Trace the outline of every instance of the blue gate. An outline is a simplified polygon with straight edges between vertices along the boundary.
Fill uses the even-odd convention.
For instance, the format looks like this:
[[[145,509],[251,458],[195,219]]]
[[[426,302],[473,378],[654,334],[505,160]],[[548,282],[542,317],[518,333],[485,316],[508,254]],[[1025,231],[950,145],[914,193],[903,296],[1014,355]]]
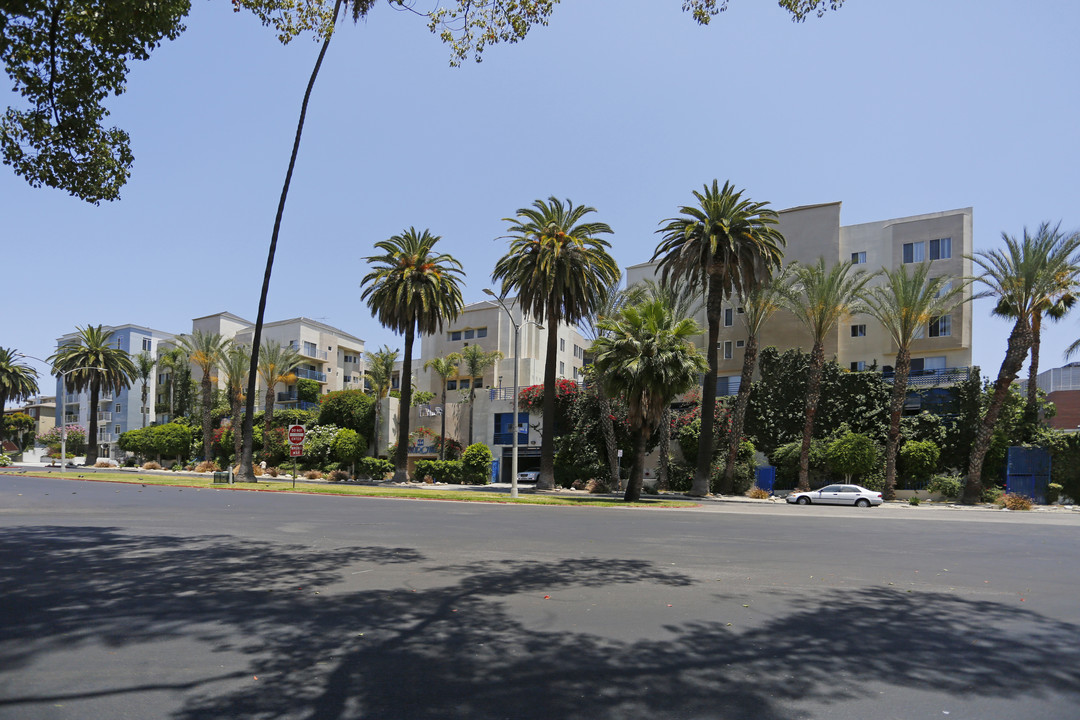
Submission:
[[[1046,490],[1050,481],[1051,461],[1049,452],[1043,448],[1011,447],[1007,451],[1006,474],[1006,492],[1028,496],[1041,504],[1046,502]]]
[[[491,483],[497,483],[501,482],[500,471],[500,459],[493,459],[491,466]]]
[[[775,474],[776,468],[773,466],[758,466],[756,469],[756,486],[772,495],[775,482]]]

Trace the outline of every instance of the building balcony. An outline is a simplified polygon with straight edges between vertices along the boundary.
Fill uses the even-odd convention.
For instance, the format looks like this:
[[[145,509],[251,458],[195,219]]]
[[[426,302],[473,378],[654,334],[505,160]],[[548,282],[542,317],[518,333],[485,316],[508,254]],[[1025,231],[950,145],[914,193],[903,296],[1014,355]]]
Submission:
[[[70,405],[79,403],[79,394],[71,393],[64,396],[64,403]]]
[[[493,434],[493,444],[509,446],[513,444],[513,432],[497,432]],[[519,446],[527,446],[529,443],[529,432],[518,432],[518,440]]]
[[[68,415],[64,416],[64,425],[75,425],[79,423],[79,415]]]
[[[97,437],[99,443],[112,443],[116,441],[116,434],[109,432],[99,432]]]
[[[326,374],[318,371],[303,369],[299,369],[294,372],[298,378],[304,378],[324,383],[327,382]]]
[[[315,349],[314,350],[303,347],[294,347],[302,356],[309,357],[323,361],[328,361],[328,352]]]
[[[502,387],[500,388],[490,388],[489,391],[491,401],[499,400],[512,401],[514,400],[514,387]]]
[[[112,422],[112,412],[97,412],[97,422]]]
[[[278,402],[294,402],[298,400],[298,396],[297,392],[293,391],[294,392],[278,392],[276,398]]]
[[[970,374],[970,367],[956,367],[952,368],[943,368],[910,372],[907,384],[909,388],[915,388],[930,387],[955,384],[967,380]],[[894,371],[882,372],[883,380],[891,383],[894,378]]]

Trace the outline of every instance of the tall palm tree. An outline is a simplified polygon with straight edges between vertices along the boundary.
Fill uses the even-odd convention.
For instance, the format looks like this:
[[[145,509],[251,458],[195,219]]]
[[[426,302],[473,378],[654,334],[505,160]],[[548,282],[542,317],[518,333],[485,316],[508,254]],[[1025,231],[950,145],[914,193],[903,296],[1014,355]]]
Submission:
[[[719,357],[717,347],[724,300],[731,295],[744,295],[752,288],[769,280],[781,264],[785,239],[777,228],[778,214],[765,203],[746,199],[727,181],[721,190],[715,179],[710,187],[706,185],[703,192],[694,192],[698,205],[680,207],[680,216],[666,220],[658,232],[663,236],[651,260],[659,260],[662,281],[683,279],[699,292],[704,290],[708,331],[707,349],[708,369],[703,382],[700,443],[695,474],[690,494],[700,496],[708,495],[714,440],[714,418]]]
[[[728,449],[724,473],[719,489],[722,495],[733,491],[738,449],[742,439],[746,412],[757,360],[759,336],[763,328],[782,305],[783,295],[792,280],[787,268],[783,269],[768,282],[751,288],[742,299],[743,318],[747,331],[740,382],[732,415],[732,425],[728,440]]]
[[[148,352],[144,351],[134,357],[135,372],[132,379],[136,379],[141,382],[142,424],[143,429],[147,426],[147,406],[149,391],[150,378],[153,376],[156,363],[155,358]]]
[[[269,447],[273,413],[276,399],[275,391],[277,384],[282,383],[289,384],[295,382],[296,376],[294,370],[301,360],[301,355],[296,348],[272,340],[265,343],[258,361],[258,374],[265,387],[263,442],[265,448]]]
[[[442,406],[441,419],[439,460],[445,460],[446,434],[446,391],[448,378],[458,375],[458,367],[462,361],[462,356],[458,353],[451,353],[444,357],[431,359],[424,364],[424,369],[434,371],[441,379],[441,397],[440,401]]]
[[[365,258],[373,269],[362,279],[363,298],[383,326],[405,335],[401,377],[401,394],[399,410],[399,439],[395,461],[395,482],[407,481],[407,460],[409,429],[409,417],[412,395],[412,353],[416,333],[431,334],[441,331],[444,320],[453,320],[460,314],[463,304],[458,276],[464,275],[460,262],[448,254],[436,254],[434,248],[440,237],[411,227],[401,234],[374,244],[383,254]]]
[[[554,455],[558,329],[561,323],[577,324],[591,311],[605,301],[608,289],[619,276],[618,267],[608,251],[611,244],[598,236],[613,233],[607,223],[583,221],[595,208],[575,205],[568,199],[565,203],[551,196],[547,201],[536,199],[531,207],[518,209],[514,218],[503,218],[509,224],[510,251],[497,261],[492,277],[493,281],[501,282],[501,297],[516,293],[519,304],[530,316],[547,327],[547,338],[542,415],[541,466],[537,489],[554,488]]]
[[[702,330],[692,319],[677,320],[668,307],[660,300],[650,300],[640,305],[624,307],[618,316],[601,320],[599,326],[605,332],[593,342],[594,360],[608,392],[625,398],[633,441],[633,460],[624,500],[633,501],[640,499],[647,443],[674,397],[696,385],[698,374],[706,369],[707,364],[690,340]]]
[[[813,345],[811,352],[805,411],[805,418],[799,469],[799,489],[809,490],[809,452],[820,393],[821,378],[824,365],[824,341],[842,318],[866,311],[861,298],[864,287],[873,276],[859,271],[853,271],[854,265],[850,262],[841,262],[828,269],[822,256],[815,265],[790,264],[793,284],[786,289],[783,295],[787,309],[791,311],[811,334]]]
[[[1027,410],[1033,417],[1037,412],[1037,377],[1039,369],[1042,321],[1044,316],[1053,321],[1061,320],[1075,304],[1080,283],[1080,267],[1075,263],[1065,263],[1054,277],[1047,279],[1040,291],[1041,296],[1033,299],[1029,320],[1032,331],[1032,340],[1028,370],[1027,397]],[[1047,221],[1039,225],[1034,237],[1039,244],[1053,246],[1078,242],[1079,233],[1065,234],[1060,229],[1060,224],[1052,226]],[[1015,318],[1017,310],[1009,297],[999,299],[992,313],[1001,317]]]
[[[229,340],[217,333],[196,330],[190,335],[180,335],[177,340],[188,356],[189,361],[201,370],[202,376],[201,380],[203,447],[203,458],[210,461],[212,428],[211,425],[212,397],[213,369],[221,363],[229,345]]]
[[[896,460],[899,443],[901,421],[910,369],[910,350],[912,343],[923,335],[928,324],[938,318],[949,314],[962,300],[967,281],[940,276],[929,277],[930,263],[922,263],[909,272],[907,264],[890,271],[883,269],[884,282],[865,291],[862,298],[868,314],[875,318],[889,334],[898,348],[894,366],[893,386],[890,407],[890,422],[886,445],[886,475],[883,493],[887,501],[895,498]]]
[[[980,501],[982,490],[982,465],[990,445],[997,420],[1012,383],[1021,368],[1034,339],[1031,321],[1036,311],[1061,285],[1061,278],[1073,273],[1077,261],[1075,254],[1080,246],[1080,235],[1062,238],[1049,233],[1029,234],[1025,227],[1022,239],[1018,240],[1003,232],[1004,249],[976,252],[970,259],[982,270],[974,279],[986,288],[974,297],[992,297],[997,299],[998,307],[1007,306],[1012,309],[1015,322],[1008,338],[1006,354],[998,373],[991,399],[976,434],[970,453],[966,481],[962,501],[968,505]]]
[[[381,412],[381,400],[387,396],[392,386],[393,369],[399,355],[398,351],[385,345],[382,349],[374,353],[365,352],[366,368],[365,372],[367,384],[370,384],[372,393],[375,399],[375,424],[372,442],[373,456],[378,456],[378,434]]]
[[[66,373],[67,383],[75,392],[89,391],[90,401],[86,459],[86,464],[92,466],[98,460],[98,437],[97,418],[100,392],[118,392],[129,387],[136,370],[129,354],[110,341],[112,330],[105,330],[102,325],[88,326],[78,327],[76,337],[62,346],[48,359],[53,365],[54,373],[60,375]]]
[[[483,350],[479,345],[468,345],[461,353],[461,366],[465,374],[470,380],[470,388],[468,396],[469,408],[468,445],[473,445],[475,387],[477,379],[482,379],[483,374],[505,357],[499,349],[488,352]]]
[[[174,419],[176,387],[183,374],[182,369],[190,368],[188,356],[183,347],[175,347],[159,352],[158,362],[159,366],[167,375],[169,419]]]
[[[234,445],[234,463],[239,463],[242,456],[243,445],[241,416],[244,408],[245,390],[250,369],[250,351],[247,346],[230,343],[221,360],[221,367],[226,381],[226,392],[232,417],[232,425]]]
[[[593,342],[606,332],[599,327],[600,321],[617,316],[623,307],[629,303],[640,301],[643,297],[643,289],[639,286],[628,288],[620,288],[621,274],[606,288],[602,301],[589,310],[579,324],[579,328],[586,339]],[[592,365],[592,386],[598,397],[600,426],[607,456],[611,488],[619,488],[621,483],[619,474],[620,460],[614,430],[613,413],[611,407],[611,400],[604,388],[598,369]]]
[[[628,288],[631,303],[637,304],[647,299],[661,300],[671,311],[675,319],[695,318],[704,305],[701,293],[684,280],[671,279],[666,283],[661,283],[649,278],[641,284]],[[668,487],[669,479],[670,450],[672,415],[670,404],[665,408],[659,429],[660,434],[658,445],[658,482],[662,488]]]
[[[0,423],[4,414],[7,401],[11,400],[16,402],[28,399],[39,392],[37,380],[38,372],[28,365],[17,360],[20,355],[13,349],[0,347]]]

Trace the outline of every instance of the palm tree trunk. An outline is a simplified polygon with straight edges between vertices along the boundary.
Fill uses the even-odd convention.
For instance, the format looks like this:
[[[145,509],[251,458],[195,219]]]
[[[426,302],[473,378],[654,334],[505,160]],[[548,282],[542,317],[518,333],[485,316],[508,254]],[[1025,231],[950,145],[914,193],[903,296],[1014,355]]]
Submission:
[[[661,418],[659,445],[658,472],[657,474],[658,488],[666,490],[669,488],[670,445],[671,433],[671,423],[672,415],[670,403],[664,409]]]
[[[758,346],[756,335],[750,335],[747,340],[744,355],[744,359],[739,388],[734,409],[734,415],[728,445],[728,453],[726,461],[724,474],[720,489],[721,494],[728,494],[733,491],[734,483],[734,475],[737,462],[738,451],[742,438],[744,422],[756,359]]]
[[[695,474],[689,495],[700,497],[708,496],[710,490],[711,468],[714,445],[714,422],[716,398],[716,386],[718,371],[718,342],[720,322],[722,311],[722,289],[718,280],[710,277],[707,303],[708,345],[707,351],[708,369],[703,382],[701,409],[701,429]]]
[[[442,405],[441,420],[440,443],[439,460],[444,462],[447,441],[446,436],[446,380],[444,377],[442,380],[441,405]],[[516,430],[516,422],[515,424],[515,432]]]
[[[325,37],[305,91],[289,163],[278,205],[267,258],[256,321],[253,333],[245,416],[242,427],[243,447],[239,476],[242,481],[255,481],[252,465],[253,434],[252,430],[259,352],[269,285],[283,213],[299,148],[311,93],[332,36],[343,0],[336,0],[331,21],[331,30]]]
[[[633,428],[633,461],[623,501],[631,502],[639,500],[643,483],[643,472],[646,454],[646,448],[649,431],[644,422],[634,424],[639,426]]]
[[[379,430],[381,415],[381,398],[376,394],[375,400],[374,425],[372,436],[372,444],[373,450],[372,457],[378,458],[379,456],[378,450]]]
[[[542,490],[554,489],[554,452],[556,397],[556,377],[559,317],[555,308],[554,297],[547,310],[545,321],[548,326],[544,381],[544,388],[542,412],[541,461],[540,473],[537,480],[536,488]]]
[[[269,452],[272,423],[272,416],[275,403],[275,396],[274,394],[275,384],[270,384],[265,397],[264,422],[263,445],[263,454],[265,460],[269,461]]]
[[[410,326],[405,332],[404,353],[400,383],[399,427],[397,449],[395,456],[395,472],[393,482],[404,482],[408,480],[407,466],[410,416],[409,411],[411,403],[412,389],[411,384],[412,352],[414,341],[414,327]]]
[[[890,408],[890,423],[888,431],[886,446],[886,474],[883,495],[885,500],[895,500],[896,467],[901,421],[910,369],[910,350],[903,346],[898,352],[896,357]]]
[[[1031,419],[1037,419],[1037,380],[1041,339],[1041,313],[1036,312],[1033,317],[1031,325],[1032,337],[1030,352],[1030,360],[1028,372],[1027,395],[1027,406],[1026,411]]]
[[[474,408],[475,390],[473,386],[474,378],[470,382],[469,407],[468,443],[471,447],[473,443],[474,421]]]
[[[204,368],[203,377],[201,382],[202,396],[202,406],[203,450],[204,460],[208,461],[212,461],[211,444],[211,392],[210,367]]]
[[[968,472],[962,499],[963,504],[974,504],[980,501],[983,489],[981,481],[982,467],[986,454],[990,446],[994,429],[1012,383],[1022,366],[1032,342],[1032,329],[1023,317],[1016,321],[1008,340],[1007,351],[998,375],[991,400],[977,432],[969,458]]]
[[[820,395],[821,380],[824,362],[824,351],[822,342],[815,342],[811,352],[805,412],[806,417],[804,426],[799,466],[799,476],[798,487],[800,491],[806,491],[810,489],[808,476],[809,470],[809,454],[814,426],[814,422]]]
[[[90,379],[90,400],[87,445],[85,457],[85,465],[92,466],[96,464],[98,457],[98,413],[99,403],[100,381],[96,374]]]
[[[234,453],[233,463],[239,463],[242,457],[243,441],[242,433],[238,431],[236,420],[241,416],[242,408],[242,403],[240,398],[236,398],[231,404],[231,408],[234,419],[233,425]]]
[[[616,489],[620,486],[619,469],[619,461],[612,417],[611,403],[598,382],[596,386],[599,400],[601,428],[609,463],[610,482],[612,490]]]
[[[148,395],[148,383],[144,382],[142,385],[141,402],[142,400],[142,427],[145,428],[147,424],[147,409],[146,411]]]

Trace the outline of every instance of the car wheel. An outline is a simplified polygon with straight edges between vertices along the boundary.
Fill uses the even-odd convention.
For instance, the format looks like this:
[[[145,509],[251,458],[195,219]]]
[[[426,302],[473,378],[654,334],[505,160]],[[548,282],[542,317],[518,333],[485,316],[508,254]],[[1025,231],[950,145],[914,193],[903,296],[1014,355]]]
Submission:
[[[870,507],[871,504],[870,501],[864,498],[861,498],[856,501],[855,505],[858,507]]]
[[[807,505],[811,503],[810,499],[808,497],[804,496],[803,497],[799,497],[797,500],[797,504],[803,505]]]

